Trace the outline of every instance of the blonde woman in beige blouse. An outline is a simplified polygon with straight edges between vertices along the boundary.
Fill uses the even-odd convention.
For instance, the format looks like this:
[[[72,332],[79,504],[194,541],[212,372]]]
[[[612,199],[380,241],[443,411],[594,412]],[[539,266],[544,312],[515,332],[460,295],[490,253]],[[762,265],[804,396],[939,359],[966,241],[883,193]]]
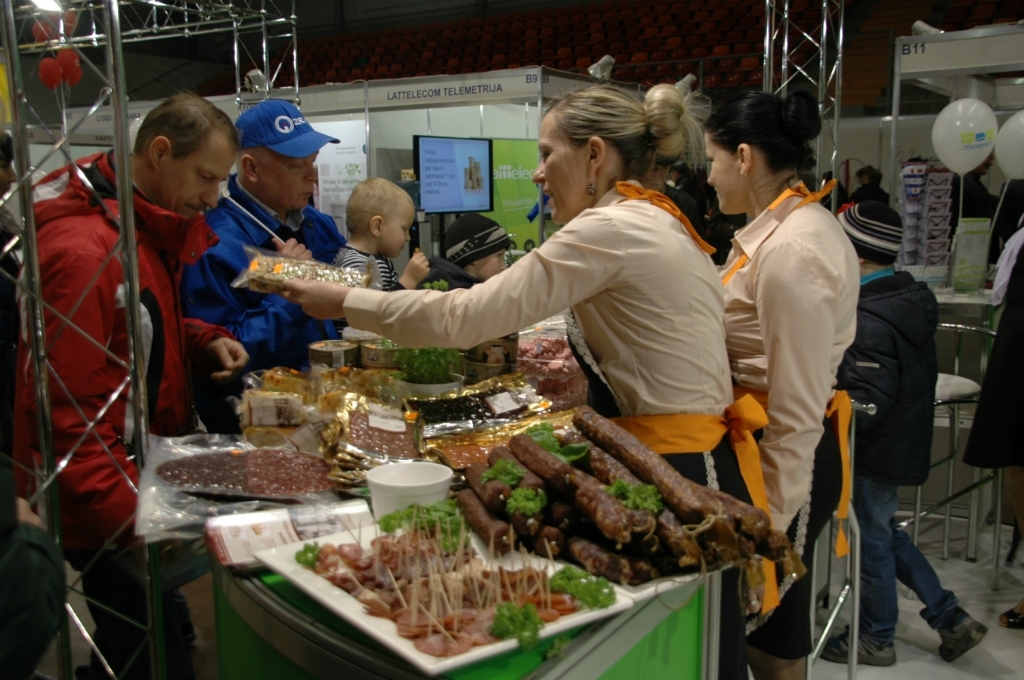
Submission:
[[[734,236],[732,251],[721,272],[725,291],[727,343],[732,377],[740,393],[752,393],[764,403],[769,419],[759,443],[766,488],[775,528],[787,530],[798,553],[813,543],[839,503],[843,473],[835,433],[823,421],[832,396],[836,372],[845,351],[854,339],[859,277],[857,256],[837,221],[798,180],[798,169],[812,158],[808,142],[818,136],[821,125],[816,102],[807,92],[795,92],[784,100],[773,94],[754,91],[724,106],[709,118],[705,140],[711,167],[709,182],[716,189],[723,214],[746,213],[752,221]],[[802,678],[812,635],[809,618],[811,579],[806,577],[794,583],[790,578],[779,584],[783,603],[766,617],[761,615],[748,621],[748,653],[755,678]]]
[[[718,419],[733,401],[723,321],[723,290],[716,270],[693,228],[666,197],[644,191],[639,182],[651,169],[656,157],[678,158],[686,141],[699,141],[701,132],[684,133],[694,125],[679,93],[668,85],[652,88],[643,104],[613,87],[597,86],[574,92],[556,103],[543,117],[539,140],[540,162],[533,178],[549,198],[553,220],[565,226],[507,270],[470,289],[450,291],[403,291],[386,293],[331,284],[289,281],[282,294],[317,318],[346,317],[352,326],[383,334],[405,347],[470,347],[490,338],[502,336],[570,308],[569,335],[591,385],[593,407],[604,416],[636,418],[702,414]],[[726,435],[722,445],[666,455],[679,472],[700,483],[714,485],[747,502],[751,502]],[[721,678],[746,679],[745,634],[734,568],[723,576]]]

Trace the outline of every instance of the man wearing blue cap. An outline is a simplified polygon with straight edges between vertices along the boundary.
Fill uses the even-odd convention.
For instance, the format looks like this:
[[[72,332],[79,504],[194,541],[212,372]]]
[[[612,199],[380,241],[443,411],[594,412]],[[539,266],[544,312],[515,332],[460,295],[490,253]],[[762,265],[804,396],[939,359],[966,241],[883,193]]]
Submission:
[[[301,308],[275,295],[267,295],[229,285],[249,264],[243,245],[279,251],[282,255],[331,263],[345,241],[332,218],[309,206],[315,175],[314,161],[322,146],[339,141],[316,131],[290,102],[267,99],[242,114],[235,123],[241,138],[241,148],[236,160],[236,173],[228,179],[228,195],[205,217],[221,241],[185,270],[181,279],[184,314],[227,327],[244,346],[250,355],[247,371],[283,366],[301,369],[308,361],[308,343],[339,337],[332,322],[312,320]],[[241,395],[241,380],[222,386],[196,374],[195,379],[195,398],[198,414],[211,433],[239,433],[239,421],[227,397]]]

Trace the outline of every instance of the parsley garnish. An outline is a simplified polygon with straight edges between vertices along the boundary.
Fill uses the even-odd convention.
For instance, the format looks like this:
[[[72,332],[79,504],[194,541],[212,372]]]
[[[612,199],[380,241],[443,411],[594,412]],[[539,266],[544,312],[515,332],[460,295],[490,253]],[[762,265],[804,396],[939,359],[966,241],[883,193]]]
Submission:
[[[441,547],[448,552],[455,552],[458,548],[458,539],[463,518],[456,501],[449,499],[426,506],[415,504],[405,509],[385,515],[378,520],[379,528],[385,533],[393,533],[400,529],[422,531],[434,535],[436,525],[440,527]]]
[[[516,487],[525,474],[525,470],[514,462],[506,459],[499,459],[496,463],[483,473],[482,477],[482,481],[498,480],[512,488]]]
[[[591,575],[583,570],[572,566],[565,566],[553,575],[549,582],[550,590],[554,592],[564,592],[572,596],[585,606],[591,609],[599,609],[608,607],[615,603],[616,595],[611,585],[607,579]]]
[[[570,464],[586,456],[589,452],[589,443],[583,442],[561,446],[554,432],[554,427],[549,423],[539,423],[526,430],[526,434],[529,436],[543,448],[564,462]]]
[[[655,486],[646,484],[631,485],[622,479],[618,479],[611,485],[606,488],[607,492],[614,497],[621,500],[626,508],[637,510],[646,510],[656,514],[660,514],[664,506],[662,497]]]
[[[519,512],[528,517],[538,513],[547,505],[547,499],[543,490],[527,488],[517,488],[512,491],[510,498],[506,502],[506,512],[510,515],[516,512]]]
[[[536,646],[539,640],[539,631],[543,624],[543,620],[539,617],[533,604],[528,603],[520,607],[511,602],[502,602],[497,607],[494,617],[494,621],[489,630],[491,634],[500,639],[515,637],[525,651]]]
[[[312,569],[317,564],[320,548],[318,542],[306,543],[295,555],[296,562],[305,567]]]

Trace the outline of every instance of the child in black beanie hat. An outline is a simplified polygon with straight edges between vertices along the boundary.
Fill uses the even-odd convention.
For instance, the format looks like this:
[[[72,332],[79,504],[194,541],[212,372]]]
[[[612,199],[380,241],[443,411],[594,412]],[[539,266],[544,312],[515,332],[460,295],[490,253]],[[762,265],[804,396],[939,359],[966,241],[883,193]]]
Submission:
[[[435,256],[429,259],[430,272],[418,287],[423,288],[425,284],[443,280],[448,282],[450,289],[469,288],[492,277],[505,269],[505,253],[511,242],[504,229],[492,219],[475,213],[467,213],[455,220],[447,229],[444,241],[444,257]]]

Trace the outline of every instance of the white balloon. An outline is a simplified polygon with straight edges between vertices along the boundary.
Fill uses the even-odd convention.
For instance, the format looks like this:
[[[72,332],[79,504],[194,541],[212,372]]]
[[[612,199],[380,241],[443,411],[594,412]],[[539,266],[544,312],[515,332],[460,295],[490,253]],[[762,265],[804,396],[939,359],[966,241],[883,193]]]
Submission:
[[[964,98],[953,102],[943,109],[936,119],[932,130],[932,139],[933,147],[939,159],[950,170],[961,175],[972,170],[981,164],[993,152],[998,126],[996,118],[989,105],[976,99]]]
[[[995,157],[1001,169],[1008,179],[1024,179],[1024,109],[1006,121],[1001,128],[997,136],[995,146]]]

